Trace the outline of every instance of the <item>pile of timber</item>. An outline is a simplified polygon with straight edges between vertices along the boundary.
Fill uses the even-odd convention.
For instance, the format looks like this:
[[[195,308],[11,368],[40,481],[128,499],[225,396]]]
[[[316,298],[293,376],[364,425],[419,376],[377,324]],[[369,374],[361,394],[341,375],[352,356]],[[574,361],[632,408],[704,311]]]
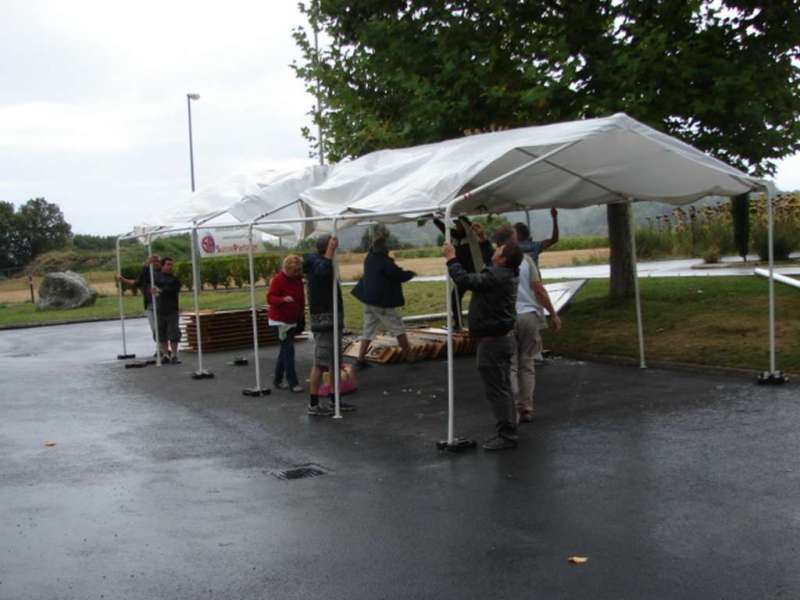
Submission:
[[[407,356],[398,344],[396,338],[387,336],[378,336],[373,340],[366,357],[368,361],[380,364],[387,364],[405,361],[409,359],[422,360],[442,359],[446,357],[447,334],[446,329],[440,328],[407,329],[407,335],[411,348],[411,357]],[[466,330],[453,333],[453,346],[455,356],[475,353],[476,342]],[[344,353],[345,357],[357,358],[360,342],[354,341],[347,345]]]
[[[250,309],[240,309],[238,310],[222,310],[218,311],[208,310],[199,311],[199,318],[201,326],[203,352],[210,352],[252,347],[253,342],[252,318]],[[180,325],[182,333],[182,350],[189,352],[197,352],[197,325],[194,313],[181,313]],[[277,327],[269,326],[267,318],[266,308],[257,309],[257,317],[259,346],[271,345],[279,343]]]

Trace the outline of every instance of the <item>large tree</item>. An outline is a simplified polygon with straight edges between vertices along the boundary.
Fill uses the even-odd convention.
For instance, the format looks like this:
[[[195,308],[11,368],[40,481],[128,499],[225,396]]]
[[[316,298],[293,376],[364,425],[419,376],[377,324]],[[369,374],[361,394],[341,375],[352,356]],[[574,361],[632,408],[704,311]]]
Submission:
[[[22,205],[14,212],[12,203],[0,202],[0,259],[4,263],[0,266],[9,269],[22,267],[35,257],[44,252],[65,247],[69,243],[71,236],[71,228],[57,204],[47,202],[44,198],[35,198]]]
[[[799,86],[800,0],[786,0],[763,5],[750,1],[632,0],[320,0],[300,7],[313,25],[323,33],[324,49],[318,56],[304,29],[294,32],[305,59],[294,67],[312,93],[320,92],[322,108],[311,113],[325,133],[323,152],[331,160],[362,155],[373,150],[432,142],[464,135],[465,131],[521,126],[608,115],[620,111],[682,139],[748,172],[766,176],[774,171],[774,160],[800,149],[800,95]],[[630,263],[629,211],[609,206],[612,255],[620,267]],[[631,292],[630,269],[612,269],[612,295],[625,296]],[[311,128],[304,132],[320,151]]]

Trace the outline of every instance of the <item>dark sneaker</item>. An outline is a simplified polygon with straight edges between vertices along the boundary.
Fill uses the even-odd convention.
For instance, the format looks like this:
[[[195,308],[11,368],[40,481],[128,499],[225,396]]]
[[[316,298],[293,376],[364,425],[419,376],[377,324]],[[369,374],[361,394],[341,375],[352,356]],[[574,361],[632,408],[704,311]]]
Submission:
[[[177,355],[173,355],[170,360],[171,364],[181,364],[181,362],[178,357]]]
[[[496,451],[517,448],[517,441],[498,435],[484,441],[482,446],[485,451]]]
[[[520,412],[519,415],[518,422],[521,423],[531,423],[533,420],[534,415],[533,412],[525,411],[524,412]]]
[[[307,414],[310,416],[315,416],[326,417],[331,416],[335,413],[329,407],[318,404],[316,405],[309,405],[307,409]]]
[[[274,383],[274,388],[279,389],[285,390],[290,388],[289,387],[288,383],[284,382],[279,382],[281,383]]]

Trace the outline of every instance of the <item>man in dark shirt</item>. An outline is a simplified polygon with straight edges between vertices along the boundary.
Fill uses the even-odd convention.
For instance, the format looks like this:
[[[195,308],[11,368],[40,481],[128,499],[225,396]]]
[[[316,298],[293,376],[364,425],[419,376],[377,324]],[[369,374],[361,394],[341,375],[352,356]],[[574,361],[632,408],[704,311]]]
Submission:
[[[157,292],[157,298],[156,305],[157,309],[159,338],[162,354],[165,358],[165,362],[179,364],[178,349],[181,338],[181,333],[179,325],[179,298],[181,283],[173,274],[174,262],[171,257],[164,257],[161,263],[161,270],[155,278],[155,285]]]
[[[477,367],[484,385],[486,397],[492,407],[496,422],[496,435],[485,442],[483,448],[491,451],[515,448],[517,444],[517,419],[510,378],[511,361],[514,350],[513,330],[516,318],[517,273],[524,256],[518,245],[512,241],[507,241],[496,249],[492,257],[492,262],[479,273],[470,273],[459,263],[454,246],[445,243],[443,250],[450,276],[459,287],[472,292],[468,318],[470,335],[478,339],[477,354]]]

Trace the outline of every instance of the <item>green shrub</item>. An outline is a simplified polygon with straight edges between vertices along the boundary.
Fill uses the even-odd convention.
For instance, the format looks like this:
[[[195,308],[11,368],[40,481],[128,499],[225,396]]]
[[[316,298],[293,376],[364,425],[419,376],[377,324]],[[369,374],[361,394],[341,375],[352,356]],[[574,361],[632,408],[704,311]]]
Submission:
[[[191,262],[183,261],[175,262],[174,272],[175,270],[175,275],[186,289],[191,290],[193,285],[193,275]]]
[[[139,276],[142,269],[142,265],[138,264],[123,264],[120,270],[122,276],[128,279],[136,280]],[[132,295],[138,295],[139,289],[135,287],[131,287],[133,288],[128,288],[131,292]],[[123,292],[127,288],[123,288]]]
[[[231,278],[237,288],[242,288],[249,284],[249,266],[247,257],[235,257],[236,260],[231,261],[230,270]]]
[[[673,241],[671,232],[667,230],[660,230],[650,227],[636,229],[636,244],[637,256],[640,258],[651,258],[673,254]]]
[[[277,255],[262,255],[254,257],[254,267],[256,278],[261,279],[267,282],[280,270],[282,258]]]
[[[221,285],[225,284],[229,278],[228,265],[224,262],[222,258],[214,258],[204,260],[200,276],[201,281],[203,285],[208,284],[215,290]]]

